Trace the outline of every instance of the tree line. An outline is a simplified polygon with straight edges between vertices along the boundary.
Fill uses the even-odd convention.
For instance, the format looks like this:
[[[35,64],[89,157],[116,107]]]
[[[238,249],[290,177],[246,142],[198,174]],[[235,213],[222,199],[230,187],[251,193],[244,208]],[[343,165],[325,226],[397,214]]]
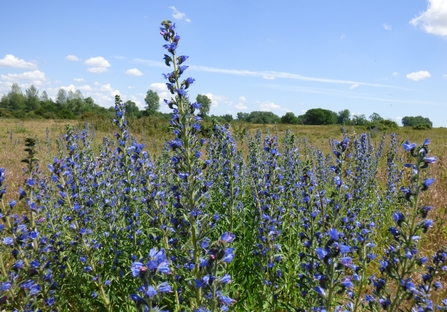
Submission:
[[[307,110],[305,114],[296,116],[293,112],[287,112],[284,116],[280,117],[269,111],[255,111],[248,113],[241,112],[237,113],[237,120],[257,124],[281,124],[310,125],[329,125],[334,124],[347,125],[366,126],[370,128],[377,128],[380,130],[397,128],[398,126],[395,121],[381,117],[378,113],[373,113],[368,119],[364,114],[358,115],[352,115],[348,109],[345,109],[337,113],[330,110],[319,108]],[[427,118],[420,116],[413,117],[407,116],[402,119],[403,126],[409,126],[418,129],[430,129],[432,126],[432,122]],[[224,115],[222,119],[228,120],[231,115]]]
[[[114,107],[105,108],[95,103],[91,97],[84,97],[80,90],[68,91],[63,88],[59,89],[55,100],[49,97],[46,91],[40,92],[32,84],[24,93],[18,84],[14,83],[9,92],[1,97],[0,104],[0,117],[12,118],[47,119],[75,119],[95,115],[113,117]],[[352,115],[348,108],[337,113],[330,110],[320,108],[310,109],[303,114],[297,116],[291,111],[280,117],[272,112],[266,111],[238,112],[236,119],[230,114],[220,115],[209,115],[212,100],[200,93],[196,98],[196,102],[201,103],[199,115],[206,120],[214,119],[221,122],[227,122],[238,121],[256,124],[285,124],[308,125],[329,125],[333,124],[366,126],[381,129],[398,128],[397,122],[383,118],[375,112],[368,118],[364,115]],[[125,102],[127,119],[136,119],[151,116],[161,117],[169,119],[170,115],[159,112],[160,104],[160,99],[156,91],[148,89],[144,100],[146,105],[142,111],[131,99]],[[417,129],[429,129],[433,126],[429,118],[420,116],[407,116],[402,119],[402,124]]]
[[[0,100],[0,117],[9,118],[46,119],[77,119],[82,117],[95,115],[104,116],[112,118],[115,112],[114,106],[106,108],[99,105],[90,97],[84,97],[80,90],[73,91],[62,88],[59,89],[55,100],[49,97],[45,90],[41,94],[33,84],[24,92],[18,84],[14,83],[8,93],[3,95]],[[147,116],[156,116],[170,118],[170,114],[164,114],[159,111],[160,105],[159,103],[160,99],[157,93],[152,90],[148,90],[144,100],[146,104],[145,109],[141,110],[136,103],[130,100],[125,102],[126,112],[127,118],[132,119],[141,118]],[[204,95],[198,95],[196,100],[202,104],[200,114],[206,118],[210,108],[211,100]]]

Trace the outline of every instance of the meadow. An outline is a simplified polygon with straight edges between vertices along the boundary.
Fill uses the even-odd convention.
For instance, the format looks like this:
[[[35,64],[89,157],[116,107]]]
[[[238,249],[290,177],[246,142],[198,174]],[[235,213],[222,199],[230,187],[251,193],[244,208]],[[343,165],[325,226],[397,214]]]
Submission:
[[[0,311],[363,311],[447,311],[445,295],[447,260],[445,220],[447,211],[446,129],[415,130],[400,128],[394,133],[372,132],[360,127],[320,126],[259,126],[240,123],[205,125],[197,113],[201,103],[191,103],[187,97],[193,78],[180,79],[187,69],[184,63],[188,57],[175,55],[179,39],[172,24],[166,20],[161,27],[167,53],[164,59],[173,71],[165,75],[172,97],[165,102],[173,110],[169,127],[149,121],[126,120],[124,106],[117,95],[114,120],[72,122],[0,120],[0,194],[2,201],[0,215]],[[213,129],[204,136],[201,131],[204,126]]]

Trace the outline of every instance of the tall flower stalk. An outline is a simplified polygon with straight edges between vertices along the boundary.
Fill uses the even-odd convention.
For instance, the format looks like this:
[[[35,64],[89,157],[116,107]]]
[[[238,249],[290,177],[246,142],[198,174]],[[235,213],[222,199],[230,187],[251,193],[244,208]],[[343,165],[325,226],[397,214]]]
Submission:
[[[178,56],[176,53],[180,37],[175,30],[175,25],[169,21],[163,21],[160,33],[167,43],[163,46],[168,52],[164,57],[166,65],[173,67],[173,71],[163,75],[169,81],[165,84],[172,95],[170,100],[164,100],[172,111],[171,128],[176,138],[168,143],[172,151],[171,164],[174,176],[173,182],[171,186],[172,198],[171,223],[173,232],[170,240],[176,249],[171,248],[171,257],[177,268],[175,289],[177,297],[176,311],[184,308],[185,304],[195,311],[209,310],[214,312],[219,308],[226,307],[234,301],[223,295],[221,291],[216,290],[214,280],[218,279],[218,275],[223,266],[218,263],[231,263],[233,249],[226,247],[226,243],[231,243],[234,238],[230,240],[219,239],[217,235],[212,231],[212,220],[217,217],[208,210],[208,192],[212,185],[212,181],[207,181],[203,171],[207,167],[202,158],[202,147],[206,140],[199,138],[202,118],[198,114],[201,107],[201,103],[190,103],[188,96],[188,89],[194,81],[193,77],[180,80],[187,67],[184,63],[188,57],[183,55]],[[191,278],[195,283],[188,282]]]
[[[433,220],[427,219],[428,213],[433,207],[421,204],[421,196],[423,192],[427,191],[435,179],[425,177],[425,170],[436,161],[436,157],[428,156],[429,139],[427,139],[421,146],[407,141],[402,145],[415,161],[404,166],[408,169],[408,185],[401,187],[403,209],[395,211],[393,215],[395,226],[390,227],[389,231],[393,239],[391,243],[386,249],[380,267],[381,276],[377,278],[372,275],[371,280],[374,286],[376,298],[370,298],[371,305],[380,306],[388,311],[400,311],[404,304],[409,307],[422,306],[429,307],[429,301],[430,285],[433,281],[433,266],[427,264],[428,258],[419,255],[418,243],[422,234],[427,232],[433,224]],[[420,281],[416,276],[419,271],[418,267],[427,268],[428,275],[422,275]],[[395,291],[390,290],[390,285],[394,285]],[[445,262],[444,256],[441,261],[434,260],[434,262]]]

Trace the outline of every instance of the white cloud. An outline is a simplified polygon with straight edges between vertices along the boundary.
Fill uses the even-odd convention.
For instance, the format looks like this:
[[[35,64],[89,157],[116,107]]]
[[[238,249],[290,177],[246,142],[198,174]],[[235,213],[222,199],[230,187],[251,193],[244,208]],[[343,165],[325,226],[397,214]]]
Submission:
[[[426,11],[421,13],[421,14],[410,21],[411,24],[415,26],[420,26],[428,33],[429,33],[441,36],[447,36],[447,0],[428,0],[428,6]]]
[[[366,86],[379,87],[396,88],[400,88],[394,86],[370,83],[366,83],[355,81],[337,79],[323,78],[311,77],[305,76],[298,74],[285,72],[267,71],[251,71],[247,70],[227,69],[208,67],[204,66],[190,65],[189,69],[197,71],[217,73],[235,75],[242,76],[261,77],[268,76],[278,78],[297,80],[310,81],[335,84],[347,84],[352,85],[356,84]],[[144,61],[151,66],[156,65],[153,61]]]
[[[241,103],[239,103],[233,107],[237,108],[235,109],[242,110],[247,110],[248,108],[247,106]]]
[[[148,66],[159,67],[161,67],[166,68],[166,64],[163,62],[156,61],[144,59],[136,58],[132,59],[137,62],[143,63],[144,64]]]
[[[88,71],[94,73],[99,73],[107,71],[107,68],[112,66],[111,65],[107,60],[100,56],[98,57],[92,57],[88,59],[84,62],[84,64],[90,66],[90,68],[88,68]]]
[[[84,85],[77,88],[78,89],[82,91],[92,91],[92,87],[88,85]]]
[[[149,87],[150,90],[157,92],[158,95],[160,99],[160,102],[163,102],[164,99],[169,99],[174,96],[168,91],[168,90],[165,83],[152,83]]]
[[[225,100],[225,97],[221,96],[214,95],[210,93],[206,93],[205,95],[211,100],[211,107],[218,107],[219,105],[219,101],[221,101]]]
[[[173,6],[168,7],[173,10],[172,15],[175,19],[180,20],[184,19],[186,22],[190,22],[192,21],[188,18],[187,18],[185,13],[181,12]]]
[[[77,56],[73,55],[67,55],[66,58],[66,60],[75,61],[79,61],[79,58]]]
[[[0,81],[0,94],[5,94],[9,92],[11,88],[12,84],[12,82],[4,82]]]
[[[105,67],[90,67],[92,68],[88,68],[87,70],[92,73],[101,73],[107,71],[107,68]]]
[[[13,74],[1,75],[1,80],[12,82],[17,82],[21,80],[26,80],[31,81],[32,84],[36,86],[42,85],[44,83],[48,81],[44,73],[38,70],[33,70],[35,71],[26,72],[19,74]]]
[[[85,61],[84,64],[94,67],[109,67],[111,66],[109,62],[107,60],[100,56],[101,57],[92,57]]]
[[[7,54],[3,59],[0,59],[0,66],[4,66],[20,68],[35,69],[37,69],[37,65],[31,62],[26,62],[26,61],[22,59],[18,59],[18,58],[11,54]]]
[[[132,95],[130,96],[130,100],[134,102],[140,109],[144,109],[146,105],[147,104],[142,105],[144,104],[139,100],[138,99],[136,96]]]
[[[67,86],[61,86],[60,89],[65,89],[63,90],[75,92],[76,91],[76,87],[72,84],[71,84]]]
[[[119,90],[114,89],[112,88],[110,83],[102,85],[101,84],[100,91],[110,92],[108,93],[111,93],[109,94],[113,96],[117,95],[121,95],[120,94]]]
[[[275,104],[272,102],[263,102],[265,103],[261,103],[260,106],[261,111],[267,111],[278,110],[282,108],[279,105]]]
[[[113,105],[115,101],[115,95],[120,95],[122,101],[125,102],[127,97],[125,95],[121,95],[120,91],[113,88],[110,83],[104,84],[98,83],[100,82],[96,82],[92,85],[85,84],[80,86],[75,86],[71,84],[70,85],[61,87],[68,91],[70,90],[74,92],[78,90],[82,91],[84,97],[92,97],[96,103],[104,107],[109,107]]]
[[[82,82],[85,80],[82,78],[74,78],[73,80],[77,82]]]
[[[397,76],[400,75],[396,72],[393,72],[392,75],[393,76]]]
[[[384,29],[390,31],[392,30],[392,26],[386,23],[384,23],[383,26]]]
[[[358,83],[356,83],[352,85],[348,88],[350,89],[354,89],[356,88],[361,84]]]
[[[136,68],[131,68],[133,69],[129,69],[126,71],[124,72],[128,75],[135,76],[141,76],[144,74],[141,71]]]
[[[273,80],[276,78],[274,76],[270,75],[264,75],[263,78],[267,80]]]
[[[444,74],[443,77],[446,78],[447,78],[447,74]]]
[[[414,81],[423,80],[423,79],[431,77],[430,73],[427,71],[419,71],[417,72],[413,72],[409,74],[406,75],[406,78]]]
[[[245,104],[247,100],[246,100],[245,96],[240,96],[239,99],[239,103],[234,106],[236,109],[241,110],[247,110],[248,108]],[[232,103],[228,104],[231,106],[232,106]]]

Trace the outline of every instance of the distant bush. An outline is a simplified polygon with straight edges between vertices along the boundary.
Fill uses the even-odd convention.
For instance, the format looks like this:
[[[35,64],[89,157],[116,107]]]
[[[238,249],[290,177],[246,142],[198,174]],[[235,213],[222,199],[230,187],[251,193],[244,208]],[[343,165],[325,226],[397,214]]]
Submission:
[[[399,128],[399,127],[397,123],[391,120],[382,120],[377,123],[378,128],[380,131],[389,130],[394,130]]]
[[[412,129],[415,130],[427,130],[432,129],[432,125],[430,124],[420,124],[413,126]]]
[[[426,124],[430,125],[431,128],[432,124],[432,123],[429,118],[427,118],[420,116],[413,117],[411,116],[406,116],[402,118],[402,122],[403,126],[408,126],[412,127],[424,124]]]

